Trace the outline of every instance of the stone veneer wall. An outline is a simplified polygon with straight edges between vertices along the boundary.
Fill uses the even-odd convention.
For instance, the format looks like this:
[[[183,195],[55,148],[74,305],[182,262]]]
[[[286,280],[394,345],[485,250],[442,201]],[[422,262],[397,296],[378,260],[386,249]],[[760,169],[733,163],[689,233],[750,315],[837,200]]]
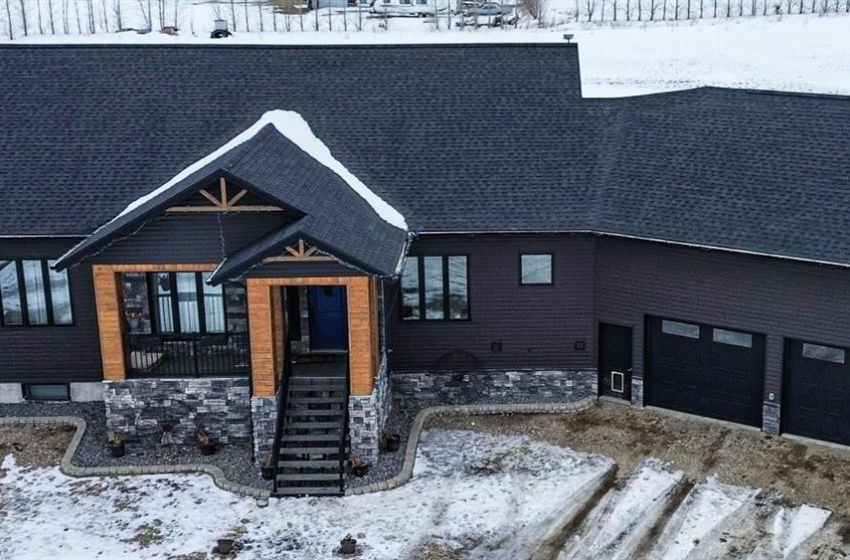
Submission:
[[[471,373],[394,373],[391,380],[393,395],[421,405],[440,404],[528,403],[541,402],[568,402],[596,396],[598,383],[596,370],[527,370],[496,371],[492,370]]]
[[[258,465],[262,465],[267,457],[273,452],[274,440],[276,433],[277,407],[278,408],[277,397],[251,397],[251,411],[253,422],[253,438],[254,462]]]
[[[389,416],[391,404],[386,359],[383,358],[375,381],[375,388],[370,396],[350,396],[349,401],[349,425],[350,453],[372,463],[379,453],[382,432]]]
[[[763,402],[763,423],[762,428],[765,433],[773,435],[780,435],[780,414],[781,408],[779,404],[775,402]]]
[[[632,390],[631,405],[637,407],[644,407],[644,383],[642,378],[633,376],[632,379],[632,384],[631,386]]]
[[[199,379],[139,379],[104,382],[104,396],[108,429],[122,431],[128,439],[152,443],[169,443],[169,438],[163,436],[163,424],[171,424],[174,443],[193,444],[197,429],[202,428],[214,439],[223,443],[241,443],[251,441],[251,405],[249,379],[245,378],[203,378]]]

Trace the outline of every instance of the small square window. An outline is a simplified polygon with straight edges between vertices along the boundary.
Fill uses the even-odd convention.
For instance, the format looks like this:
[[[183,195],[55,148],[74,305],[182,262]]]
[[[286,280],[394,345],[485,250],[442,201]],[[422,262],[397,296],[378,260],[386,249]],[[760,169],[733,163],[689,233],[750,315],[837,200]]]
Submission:
[[[67,384],[25,384],[23,386],[25,399],[31,401],[70,401],[69,388]]]
[[[552,254],[523,254],[521,257],[521,284],[526,285],[547,285],[553,283],[552,266]]]

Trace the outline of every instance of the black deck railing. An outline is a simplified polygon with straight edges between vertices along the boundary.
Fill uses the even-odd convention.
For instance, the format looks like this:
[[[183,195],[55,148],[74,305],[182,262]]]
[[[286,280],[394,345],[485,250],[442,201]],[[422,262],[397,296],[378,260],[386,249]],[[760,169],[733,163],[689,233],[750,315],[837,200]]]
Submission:
[[[349,428],[349,408],[348,406],[350,394],[349,380],[349,361],[346,359],[346,379],[344,396],[343,405],[342,403],[343,413],[342,434],[340,439],[339,448],[339,468],[340,476],[339,481],[340,487],[340,491],[344,493],[345,489],[345,476],[348,458],[347,447]]]
[[[125,334],[125,350],[128,373],[130,377],[198,377],[224,375],[250,375],[250,353],[247,333],[216,333],[202,334]]]
[[[289,389],[290,378],[292,377],[292,360],[288,354],[291,347],[288,337],[285,341],[285,352],[283,368],[280,381],[277,405],[277,413],[275,434],[275,438],[273,442],[272,459],[275,469],[276,477],[280,455],[281,441],[283,435],[285,420],[285,414]],[[277,480],[275,480],[275,488],[277,488]]]

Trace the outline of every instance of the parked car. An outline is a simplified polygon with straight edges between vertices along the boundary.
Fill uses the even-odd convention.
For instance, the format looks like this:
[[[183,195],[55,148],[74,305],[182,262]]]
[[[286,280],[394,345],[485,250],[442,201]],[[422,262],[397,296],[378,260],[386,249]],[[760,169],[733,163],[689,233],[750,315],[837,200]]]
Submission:
[[[466,15],[472,16],[485,17],[503,16],[512,13],[512,8],[495,2],[485,2],[470,9]]]

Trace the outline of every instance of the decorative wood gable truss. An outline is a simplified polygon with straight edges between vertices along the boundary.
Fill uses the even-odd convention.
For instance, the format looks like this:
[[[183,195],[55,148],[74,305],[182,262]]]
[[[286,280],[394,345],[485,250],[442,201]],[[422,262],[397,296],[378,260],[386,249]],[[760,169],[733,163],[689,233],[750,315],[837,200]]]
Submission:
[[[310,245],[300,238],[296,243],[285,247],[283,254],[275,256],[270,256],[263,259],[263,263],[286,262],[333,262],[338,261],[338,259],[326,253],[320,251],[317,247]]]
[[[213,206],[202,204],[186,204],[169,207],[166,211],[172,213],[185,212],[189,213],[202,212],[277,212],[282,211],[281,207],[266,204],[248,203],[249,204],[239,203],[250,193],[247,189],[237,187],[228,183],[226,177],[220,177],[217,191],[214,195],[208,188],[203,188],[198,191],[199,195]]]

